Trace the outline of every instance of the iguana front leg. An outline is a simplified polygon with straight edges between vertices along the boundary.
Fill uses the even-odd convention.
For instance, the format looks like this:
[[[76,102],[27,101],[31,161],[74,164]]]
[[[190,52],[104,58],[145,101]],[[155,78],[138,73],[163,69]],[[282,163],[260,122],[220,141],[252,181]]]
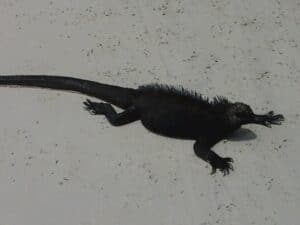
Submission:
[[[135,121],[139,119],[139,115],[135,107],[130,107],[124,111],[120,113],[117,113],[111,104],[105,103],[101,103],[93,102],[88,99],[84,102],[85,108],[85,109],[94,115],[105,115],[111,125],[115,126],[119,126],[127,124]]]
[[[218,168],[221,172],[222,172],[224,176],[229,174],[231,169],[232,170],[233,170],[233,166],[232,165],[233,159],[228,157],[224,158],[221,157],[213,151],[210,149],[219,141],[209,141],[202,139],[198,139],[194,144],[194,151],[197,156],[207,162],[212,166],[212,170],[211,174],[214,174]]]

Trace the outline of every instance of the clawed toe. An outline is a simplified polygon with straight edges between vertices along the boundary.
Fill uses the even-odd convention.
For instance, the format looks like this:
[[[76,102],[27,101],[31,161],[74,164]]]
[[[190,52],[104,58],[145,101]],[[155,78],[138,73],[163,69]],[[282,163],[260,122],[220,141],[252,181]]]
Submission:
[[[84,109],[91,113],[93,115],[97,114],[96,113],[96,111],[94,107],[92,102],[88,99],[86,99],[86,101],[84,103]]]
[[[85,99],[87,100],[83,102],[85,106],[86,107],[91,108],[93,104],[94,103],[89,100],[90,99]]]
[[[284,116],[281,114],[274,115],[274,113],[275,112],[271,111],[269,112],[262,117],[258,117],[261,118],[261,121],[258,122],[265,126],[271,128],[271,125],[281,125],[282,121],[284,121]]]
[[[234,161],[232,158],[228,157],[224,158],[224,160],[228,162],[233,163]]]
[[[233,159],[228,157],[226,158],[220,158],[217,160],[213,162],[211,162],[212,168],[211,174],[215,174],[218,168],[223,174],[223,176],[227,175],[232,171],[234,170],[233,165],[232,167]]]
[[[212,166],[212,170],[210,174],[212,175],[216,173],[217,168],[213,167]]]
[[[86,99],[86,101],[84,103],[84,109],[90,112],[92,115],[105,114],[106,106],[108,104],[104,103],[99,103],[93,102],[88,99]]]
[[[284,116],[281,114],[274,114],[274,111],[270,111],[267,113],[262,115],[258,115],[254,114],[253,121],[253,123],[260,124],[265,126],[271,128],[271,125],[281,125],[282,121],[284,121]]]
[[[279,114],[272,117],[272,119],[276,121],[284,121],[284,116],[281,114]]]
[[[281,125],[281,122],[284,121],[284,116],[280,114],[276,115],[274,115],[267,121],[269,124],[280,125]]]
[[[233,159],[231,158],[224,158],[225,163],[224,164],[223,168],[221,169],[220,169],[223,174],[223,176],[228,175],[232,169],[233,172],[234,169],[231,163],[233,163]]]

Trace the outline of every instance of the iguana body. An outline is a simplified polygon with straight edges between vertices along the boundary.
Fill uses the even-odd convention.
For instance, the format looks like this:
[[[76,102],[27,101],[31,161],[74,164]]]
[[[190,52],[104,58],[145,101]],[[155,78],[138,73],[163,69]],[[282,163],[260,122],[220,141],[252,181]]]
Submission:
[[[225,138],[231,133],[247,123],[255,123],[270,126],[270,124],[279,124],[283,119],[283,115],[274,115],[272,111],[264,115],[255,115],[248,105],[241,103],[232,103],[223,97],[218,97],[211,101],[193,92],[168,86],[160,85],[150,85],[142,86],[136,89],[119,87],[70,77],[35,75],[17,75],[15,76],[0,76],[0,85],[6,85],[49,88],[49,89],[75,91],[86,95],[100,99],[108,103],[98,103],[87,100],[84,104],[86,109],[95,115],[99,114],[104,115],[113,126],[121,126],[139,120],[147,129],[158,134],[170,137],[196,140],[194,150],[197,156],[211,164],[213,174],[218,168],[224,175],[229,173],[233,168],[231,164],[234,161],[230,158],[222,158],[210,149],[216,144],[216,143]],[[123,112],[117,114],[112,105],[122,108]]]

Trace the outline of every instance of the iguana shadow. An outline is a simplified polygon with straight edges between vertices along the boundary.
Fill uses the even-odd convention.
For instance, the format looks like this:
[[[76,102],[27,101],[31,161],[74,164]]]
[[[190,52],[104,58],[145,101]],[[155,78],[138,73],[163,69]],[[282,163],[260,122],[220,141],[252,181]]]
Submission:
[[[257,138],[257,136],[254,132],[249,129],[245,128],[241,128],[239,129],[233,133],[228,138],[229,141],[243,141],[252,140]]]

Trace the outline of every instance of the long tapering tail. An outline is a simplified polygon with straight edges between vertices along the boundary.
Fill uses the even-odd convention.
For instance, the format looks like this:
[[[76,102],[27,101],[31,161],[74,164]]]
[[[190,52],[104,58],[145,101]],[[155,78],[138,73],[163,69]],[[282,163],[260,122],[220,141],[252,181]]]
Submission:
[[[57,90],[62,90],[73,91],[101,99],[102,100],[108,102],[121,108],[126,108],[130,106],[133,98],[136,92],[135,89],[127,88],[104,84],[92,81],[70,77],[59,76],[37,75],[0,75],[0,85],[9,86],[17,86],[36,87],[52,89]]]

